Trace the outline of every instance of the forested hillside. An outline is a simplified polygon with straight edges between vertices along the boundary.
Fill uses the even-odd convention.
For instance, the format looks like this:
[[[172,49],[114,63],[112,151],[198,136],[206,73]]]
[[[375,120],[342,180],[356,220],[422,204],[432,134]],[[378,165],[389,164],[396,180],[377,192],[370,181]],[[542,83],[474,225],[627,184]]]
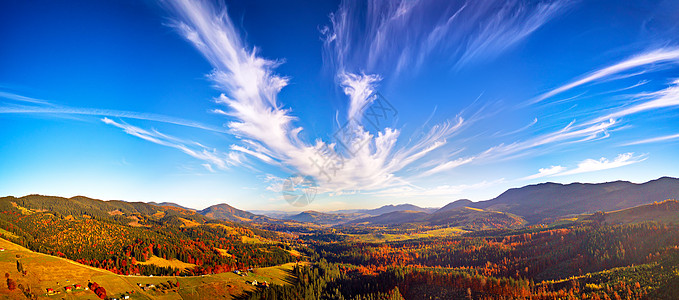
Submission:
[[[8,197],[0,198],[0,228],[6,232],[5,238],[35,251],[63,257],[120,274],[162,275],[167,274],[210,274],[257,266],[270,266],[294,261],[298,258],[290,254],[288,245],[277,238],[278,234],[240,224],[209,219],[192,211],[170,206],[158,206],[142,203],[130,203],[119,201],[103,201],[81,197],[67,198],[34,196],[20,198]],[[176,260],[196,266],[188,269],[181,269],[153,264],[141,264],[154,256],[169,261]]]

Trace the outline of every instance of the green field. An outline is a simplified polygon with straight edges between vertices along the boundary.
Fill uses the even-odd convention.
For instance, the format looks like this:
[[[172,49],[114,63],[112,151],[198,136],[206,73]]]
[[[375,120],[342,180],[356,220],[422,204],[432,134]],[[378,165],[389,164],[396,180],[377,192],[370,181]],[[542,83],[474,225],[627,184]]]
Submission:
[[[440,237],[446,237],[459,235],[468,231],[457,227],[448,227],[450,228],[445,228],[409,233],[380,233],[358,234],[344,234],[350,237],[354,242],[379,243],[410,240],[423,238]]]
[[[241,276],[231,272],[212,275],[183,277],[167,276],[128,276],[118,275],[108,271],[83,265],[66,259],[34,252],[0,238],[0,246],[6,250],[0,253],[0,272],[10,274],[10,278],[14,280],[25,288],[30,287],[33,294],[44,299],[98,299],[93,292],[84,290],[71,292],[65,292],[64,287],[79,284],[85,287],[89,281],[97,282],[106,289],[108,297],[119,297],[124,294],[129,294],[131,299],[229,299],[246,291],[251,291],[257,288],[249,283],[254,280],[276,284],[285,284],[291,281],[290,272],[295,264],[293,263],[272,267],[255,269],[246,276]],[[144,291],[136,284],[152,284],[157,285],[168,282],[179,282],[179,287],[162,291],[156,290]],[[0,298],[17,299],[27,299],[20,290],[9,291],[4,281],[0,289]],[[21,261],[27,273],[26,277],[17,271],[17,260]],[[60,293],[56,295],[47,295],[46,288],[51,288]]]

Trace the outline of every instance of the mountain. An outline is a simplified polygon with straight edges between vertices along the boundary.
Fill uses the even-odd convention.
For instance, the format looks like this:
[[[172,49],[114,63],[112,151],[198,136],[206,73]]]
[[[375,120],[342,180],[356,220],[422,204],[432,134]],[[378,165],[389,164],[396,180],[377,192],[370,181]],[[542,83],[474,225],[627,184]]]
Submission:
[[[396,225],[410,223],[419,223],[424,222],[424,220],[429,214],[424,212],[416,211],[407,210],[403,211],[396,211],[390,212],[376,216],[368,217],[355,220],[348,223],[370,225]]]
[[[552,220],[559,217],[601,211],[609,211],[618,210],[669,199],[679,199],[679,178],[662,177],[642,184],[637,184],[625,181],[621,181],[593,184],[573,183],[569,184],[545,183],[510,189],[493,199],[485,201],[466,203],[470,207],[488,210],[506,212],[521,216],[530,223],[535,223]],[[448,205],[454,206],[458,205],[454,202]]]
[[[665,200],[667,201],[657,202],[650,204],[642,205],[626,209],[608,212],[596,213],[589,217],[588,219],[607,224],[628,224],[648,222],[657,222],[671,224],[679,224],[679,201],[675,200]]]
[[[428,213],[432,212],[436,210],[436,208],[423,208],[415,205],[409,204],[402,204],[398,205],[387,205],[380,207],[376,209],[364,210],[360,210],[356,213],[362,213],[370,215],[377,216],[388,213],[401,211],[405,211],[424,212]]]
[[[296,256],[288,251],[277,233],[245,224],[213,219],[195,212],[172,206],[158,206],[143,202],[105,201],[80,196],[69,198],[35,195],[22,197],[0,197],[0,237],[32,250],[65,258],[119,274],[166,275],[201,275],[227,271],[243,265],[271,266],[296,261]],[[232,209],[231,215],[237,215],[239,211]]]
[[[414,211],[431,213],[437,210],[437,208],[423,208],[415,205],[409,204],[401,204],[397,205],[385,205],[381,207],[373,209],[358,209],[338,210],[329,212],[329,213],[342,214],[360,214],[372,216],[378,216],[387,213],[395,212],[400,211]]]
[[[440,210],[430,214],[425,212],[411,211],[397,211],[371,217],[364,218],[352,221],[351,224],[370,225],[392,225],[415,224],[433,226],[446,226],[459,227],[471,229],[510,228],[522,226],[526,222],[521,218],[515,215],[494,211],[486,211],[478,208],[462,207],[444,210]]]
[[[159,203],[155,202],[147,202],[150,204],[158,206],[169,206],[176,207],[191,211],[196,211],[196,209],[186,207],[175,203],[169,202],[163,202]]]
[[[305,211],[298,214],[286,217],[285,220],[291,220],[301,222],[312,223],[326,225],[332,225],[347,222],[355,219],[359,217],[354,214],[343,214],[325,213],[314,211]]]
[[[522,226],[526,223],[524,219],[518,216],[511,214],[502,212],[485,210],[476,208],[466,207],[458,207],[441,211],[440,210],[430,215],[426,218],[428,225],[444,225],[458,227],[464,227],[472,229],[507,228],[514,228]]]
[[[97,218],[104,219],[123,219],[128,218],[133,215],[146,216],[154,215],[163,218],[178,217],[200,223],[204,223],[206,218],[192,210],[189,210],[174,206],[160,206],[142,202],[128,202],[117,200],[113,200],[105,201],[81,196],[77,196],[70,198],[52,196],[34,195],[29,195],[17,198],[12,196],[0,198],[0,209],[7,208],[19,208],[23,211],[47,211],[57,213],[64,216],[77,216],[86,215]],[[128,217],[122,217],[126,214]]]
[[[461,199],[450,203],[441,208],[437,210],[437,212],[441,212],[446,211],[457,208],[468,207],[469,207],[473,206],[473,202],[471,200],[465,199]]]
[[[257,215],[261,215],[280,220],[293,215],[300,213],[300,211],[288,211],[268,210],[249,210],[247,211]]]
[[[209,207],[203,210],[198,211],[198,213],[209,218],[223,220],[238,222],[265,221],[269,221],[269,217],[254,214],[249,212],[237,209],[227,204],[218,204]]]

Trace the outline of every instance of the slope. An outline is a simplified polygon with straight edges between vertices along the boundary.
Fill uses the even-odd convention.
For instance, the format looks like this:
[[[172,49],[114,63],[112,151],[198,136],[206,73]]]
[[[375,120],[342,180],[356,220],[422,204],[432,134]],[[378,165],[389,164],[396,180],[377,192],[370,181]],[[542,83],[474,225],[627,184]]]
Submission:
[[[547,183],[526,186],[519,188],[509,189],[494,199],[466,204],[470,207],[506,212],[521,216],[530,223],[535,223],[568,215],[617,210],[660,201],[679,198],[679,178],[662,177],[642,184],[637,184],[625,181],[621,181],[593,184],[573,183],[569,184]],[[438,211],[448,209],[445,207]]]
[[[289,274],[295,263],[291,263],[272,267],[255,269],[246,276],[242,277],[231,272],[213,275],[180,277],[170,276],[154,276],[156,277],[118,275],[108,271],[80,264],[69,260],[32,251],[0,238],[0,247],[6,250],[0,252],[0,272],[10,274],[10,278],[16,281],[17,285],[21,284],[24,288],[30,286],[31,292],[39,298],[53,298],[47,296],[46,289],[51,288],[59,292],[58,299],[97,299],[92,291],[81,290],[70,292],[65,292],[64,287],[79,284],[85,287],[89,281],[95,282],[105,288],[109,298],[121,298],[125,294],[130,294],[135,299],[191,299],[222,298],[230,299],[247,291],[252,291],[257,288],[249,283],[253,280],[283,285],[290,281]],[[5,288],[0,288],[0,298],[19,299],[27,299],[19,289],[10,291]],[[153,284],[158,287],[168,282],[179,283],[178,287],[162,290],[158,288],[145,291],[137,285]],[[16,260],[20,260],[27,273],[26,277],[17,271]]]
[[[205,209],[198,211],[198,213],[209,218],[220,220],[225,220],[235,222],[267,221],[268,221],[269,217],[258,215],[245,211],[237,209],[227,204],[218,204],[209,207]]]

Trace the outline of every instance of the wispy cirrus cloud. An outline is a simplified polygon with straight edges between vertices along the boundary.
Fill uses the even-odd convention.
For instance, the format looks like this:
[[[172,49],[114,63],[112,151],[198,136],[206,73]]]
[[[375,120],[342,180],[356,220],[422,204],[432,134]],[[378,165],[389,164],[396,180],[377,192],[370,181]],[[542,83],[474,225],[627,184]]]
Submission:
[[[369,194],[381,197],[385,197],[401,199],[408,198],[433,197],[448,197],[461,194],[470,190],[476,190],[494,186],[505,182],[504,177],[499,179],[490,181],[484,181],[472,184],[446,185],[441,185],[429,188],[406,186],[390,188],[375,192]]]
[[[637,94],[633,96],[634,99],[641,102],[622,108],[593,120],[592,122],[599,122],[604,119],[615,119],[642,112],[662,108],[679,106],[679,79],[672,82],[667,88],[658,91],[646,93]]]
[[[212,165],[216,166],[221,169],[226,169],[230,166],[241,163],[242,159],[242,155],[236,152],[227,153],[223,153],[215,149],[210,149],[198,143],[184,140],[178,138],[163,134],[155,130],[147,130],[122,122],[117,122],[106,117],[100,120],[106,124],[120,128],[126,133],[153,143],[160,145],[177,149],[197,159],[207,162],[208,166],[203,165],[210,171],[214,171]]]
[[[617,168],[641,162],[647,159],[646,155],[635,155],[631,152],[627,153],[623,153],[616,156],[613,160],[603,157],[599,159],[586,159],[577,164],[576,168],[569,169],[559,165],[546,168],[541,168],[538,173],[522,178],[522,180],[528,180],[546,177],[571,175],[592,172],[610,169]]]
[[[0,106],[0,114],[41,114],[64,115],[78,115],[101,116],[142,120],[151,121],[182,126],[223,133],[227,133],[226,129],[222,127],[214,126],[190,120],[160,114],[120,110],[89,108],[77,108],[60,105],[51,102],[47,100],[37,99],[33,98],[6,92],[0,92],[0,98],[12,100],[21,102],[30,103],[31,105],[12,103],[2,103]]]
[[[531,151],[550,146],[580,143],[593,141],[610,137],[610,132],[618,122],[614,119],[608,120],[599,122],[595,124],[580,124],[576,125],[574,121],[559,130],[538,135],[532,138],[525,140],[521,140],[506,144],[501,144],[492,147],[478,155],[478,159],[489,160],[510,159],[531,154]]]
[[[158,144],[176,148],[209,164],[221,167],[247,157],[255,158],[265,164],[278,167],[285,171],[314,177],[321,187],[321,191],[337,194],[355,191],[369,191],[415,189],[420,194],[430,193],[411,182],[467,165],[521,157],[544,148],[584,143],[608,138],[624,113],[610,114],[579,122],[573,121],[560,129],[497,144],[477,153],[459,155],[461,146],[454,139],[471,121],[459,116],[433,126],[416,138],[403,138],[398,128],[385,127],[371,133],[362,126],[360,110],[375,101],[375,92],[384,72],[403,66],[416,66],[434,51],[449,50],[448,40],[461,42],[459,48],[454,48],[453,64],[466,64],[480,57],[491,57],[523,39],[561,11],[567,4],[558,1],[533,3],[509,2],[505,4],[471,3],[455,6],[437,3],[446,9],[433,9],[433,2],[371,2],[366,9],[345,1],[332,17],[332,28],[324,28],[326,57],[336,68],[338,83],[347,97],[348,108],[344,116],[355,123],[350,129],[353,138],[343,142],[356,151],[349,154],[333,140],[305,140],[299,136],[304,129],[295,125],[298,117],[277,99],[279,93],[288,83],[288,78],[274,72],[281,62],[260,57],[257,50],[246,45],[225,10],[203,1],[173,0],[165,3],[174,16],[173,27],[209,61],[214,69],[209,76],[222,93],[214,102],[223,106],[212,111],[228,118],[228,132],[239,140],[225,152],[216,152],[217,160],[201,151],[187,151],[181,142],[163,140],[158,132],[131,130],[107,121],[131,134]],[[583,79],[556,89],[544,99],[578,86],[614,75],[628,69],[650,63],[672,61],[672,51],[657,51],[640,59],[636,55],[631,62],[596,71]],[[573,169],[557,166],[543,169],[528,179],[586,172],[622,166],[644,160],[630,155],[613,159],[585,160]],[[484,21],[484,26],[471,30],[451,30],[459,19]],[[652,109],[673,101],[667,99],[673,90],[646,95],[660,101],[647,109]],[[358,27],[352,23],[356,9],[364,9],[366,21]],[[438,18],[416,21],[417,17],[433,11]],[[409,47],[430,47],[411,57]],[[456,190],[454,185],[434,189],[439,192]],[[535,118],[528,126],[521,128],[520,132],[530,129],[538,122]],[[414,33],[394,35],[398,28]],[[642,105],[629,113],[646,109]],[[237,156],[229,160],[224,153]],[[318,170],[321,164],[327,169]],[[498,20],[510,20],[504,24]],[[424,46],[418,41],[427,41]]]
[[[621,145],[625,146],[638,145],[642,144],[655,143],[662,142],[666,141],[679,140],[679,134],[673,134],[675,135],[670,135],[662,136],[651,138],[635,141],[623,144]]]
[[[395,185],[407,184],[406,180],[396,175],[403,168],[417,161],[446,143],[446,139],[461,127],[464,122],[462,118],[433,126],[424,136],[414,141],[407,147],[397,147],[396,143],[400,134],[398,129],[387,128],[371,133],[364,129],[358,118],[356,126],[351,127],[351,139],[345,142],[356,152],[349,154],[340,150],[336,142],[317,139],[312,142],[300,139],[299,134],[304,128],[294,126],[297,117],[292,114],[292,109],[284,108],[277,100],[278,93],[287,85],[288,79],[274,72],[279,62],[264,59],[258,56],[257,49],[248,49],[225,10],[219,10],[207,2],[178,0],[165,2],[175,17],[173,25],[183,37],[193,45],[215,68],[209,76],[223,93],[215,101],[228,109],[214,109],[215,113],[225,115],[231,120],[228,124],[229,132],[241,140],[241,145],[232,145],[230,149],[256,157],[265,163],[305,175],[314,176],[326,191],[359,190],[377,189]],[[347,119],[356,119],[361,109],[372,101],[380,76],[354,73],[343,73],[340,82],[349,101]],[[319,173],[319,164],[330,168]]]
[[[645,66],[649,68],[657,67],[659,64],[670,63],[679,63],[679,48],[660,48],[654,50],[639,54],[618,63],[595,71],[587,75],[582,78],[561,86],[542,94],[531,101],[531,103],[536,103],[541,102],[553,96],[583,85],[626,71],[636,68]],[[644,73],[644,71],[634,74],[639,75]]]
[[[551,166],[547,168],[539,168],[538,173],[522,178],[522,180],[529,180],[550,176],[560,173],[567,169],[566,168],[559,165],[555,166]]]
[[[322,28],[324,39],[324,57],[326,64],[334,70],[353,73],[364,72],[386,74],[397,73],[407,68],[418,67],[434,56],[448,62],[457,68],[482,58],[493,58],[524,39],[547,22],[560,14],[568,5],[568,1],[537,1],[533,2],[517,1],[402,1],[343,1],[336,12],[330,15],[330,25]]]

